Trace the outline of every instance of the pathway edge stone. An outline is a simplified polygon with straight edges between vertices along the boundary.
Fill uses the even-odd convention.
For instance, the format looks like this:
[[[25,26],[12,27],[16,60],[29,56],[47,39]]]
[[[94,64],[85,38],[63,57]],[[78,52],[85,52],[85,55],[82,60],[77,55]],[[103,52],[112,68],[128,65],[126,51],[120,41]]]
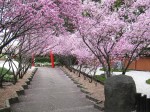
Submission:
[[[99,105],[101,102],[102,104],[102,102],[95,98],[91,96],[93,94],[89,92],[88,93],[87,88],[83,87],[82,84],[78,83],[76,80],[75,81],[73,77],[70,76],[72,75],[70,75],[65,71],[61,68],[60,68],[65,74],[67,77],[71,79],[74,83],[75,85],[76,83],[77,87],[79,87],[82,93],[83,92],[85,95],[86,93],[86,98],[93,102],[93,104],[94,108],[95,108],[101,111],[104,111],[104,107]]]
[[[26,89],[28,89],[28,86],[32,80],[32,79],[34,75],[38,69],[39,68],[35,68],[32,72],[30,77],[28,78],[26,79],[28,80],[26,80],[24,85],[21,85],[21,89],[15,92],[15,93],[14,97],[12,97],[6,100],[5,103],[5,107],[4,108],[0,108],[0,112],[11,112],[11,104],[13,104],[19,102],[19,97],[20,95],[24,95],[25,88]]]

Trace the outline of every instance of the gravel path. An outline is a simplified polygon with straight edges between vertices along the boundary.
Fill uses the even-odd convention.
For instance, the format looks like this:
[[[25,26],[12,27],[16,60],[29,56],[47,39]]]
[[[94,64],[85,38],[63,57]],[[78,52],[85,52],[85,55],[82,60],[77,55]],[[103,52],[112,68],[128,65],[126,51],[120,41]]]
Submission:
[[[66,77],[62,71],[58,68],[55,68],[55,69],[43,67],[44,68],[39,68],[33,79],[33,80],[30,85],[28,90],[25,91],[25,96],[23,96],[19,97],[20,102],[15,104],[11,106],[12,112],[100,112],[100,111],[94,108],[92,102],[85,98],[85,94],[83,94],[80,90],[70,79]]]

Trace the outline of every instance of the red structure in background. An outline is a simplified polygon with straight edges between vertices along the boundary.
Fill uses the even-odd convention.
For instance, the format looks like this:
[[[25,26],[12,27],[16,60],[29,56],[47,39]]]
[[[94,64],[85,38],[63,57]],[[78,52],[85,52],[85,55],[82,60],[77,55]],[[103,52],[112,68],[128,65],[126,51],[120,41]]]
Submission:
[[[32,56],[32,66],[35,66],[34,55],[33,53]]]
[[[52,66],[51,64],[52,68],[54,68],[54,56],[51,50],[50,53],[50,58],[51,62]]]
[[[140,57],[140,58],[134,61],[130,64],[129,69],[135,70],[146,71],[150,71],[150,57]],[[128,61],[126,58],[124,61],[125,66],[126,65]]]

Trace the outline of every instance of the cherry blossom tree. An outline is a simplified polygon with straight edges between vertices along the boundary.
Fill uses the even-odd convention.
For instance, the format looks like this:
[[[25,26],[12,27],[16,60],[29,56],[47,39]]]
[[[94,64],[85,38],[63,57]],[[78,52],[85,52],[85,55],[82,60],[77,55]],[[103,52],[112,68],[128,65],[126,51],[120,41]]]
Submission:
[[[57,45],[55,45],[51,47],[47,47],[50,46],[47,44],[53,43],[55,37],[61,34],[61,33],[65,33],[67,28],[69,24],[73,24],[74,20],[78,14],[76,13],[80,4],[79,0],[73,1],[75,0],[66,1],[68,0],[56,0],[52,1],[46,0],[0,0],[0,53],[2,53],[3,49],[7,49],[10,44],[14,42],[19,42],[18,45],[17,50],[18,48],[18,53],[14,55],[20,56],[19,57],[19,66],[18,71],[15,76],[15,80],[16,78],[21,71],[24,65],[29,65],[24,63],[29,61],[30,57],[33,52],[38,55],[38,54],[45,53],[50,49]],[[9,47],[12,50],[17,48],[12,47]],[[22,75],[20,75],[21,79]],[[29,67],[24,67],[27,68]]]
[[[127,56],[128,60],[128,64],[124,67],[123,74],[124,74],[129,66],[132,62],[134,60],[138,57],[139,57],[145,48],[149,46],[149,26],[150,28],[149,21],[149,1],[144,1],[146,2],[140,1],[128,1],[119,2],[116,0],[106,0],[101,3],[101,4],[90,1],[84,1],[83,4],[83,18],[80,20],[78,20],[78,31],[83,41],[92,52],[99,60],[106,72],[106,77],[110,77],[111,75],[112,60],[116,59],[117,58],[123,58]],[[141,21],[144,20],[146,21]]]
[[[83,6],[84,10],[83,8],[84,13],[82,21],[78,21],[79,27],[79,29],[78,30],[81,37],[86,45],[98,59],[101,64],[106,71],[107,77],[110,77],[111,75],[110,70],[111,72],[111,63],[110,65],[111,59],[112,59],[111,54],[115,45],[115,43],[114,39],[116,36],[118,37],[122,35],[121,33],[119,35],[119,32],[122,32],[123,29],[125,25],[123,21],[120,20],[118,14],[114,12],[113,14],[109,6],[106,5],[108,4],[103,3],[103,5],[93,2],[90,1],[90,2],[85,1],[84,5]]]
[[[120,41],[116,47],[114,52],[118,53],[118,51],[121,57],[122,55],[122,58],[128,58],[127,61],[127,63],[124,68],[122,74],[125,74],[129,66],[133,61],[137,59],[141,56],[149,52],[145,52],[145,50],[149,47],[150,43],[150,34],[149,36],[150,28],[150,1],[142,1],[138,0],[135,2],[130,2],[125,4],[125,6],[120,7],[120,10],[118,10],[119,13],[122,18],[123,18],[126,23],[127,24],[126,29]]]
[[[10,43],[17,41],[19,42],[18,46],[20,52],[19,56],[23,58],[30,57],[33,52],[37,55],[42,54],[47,54],[51,50],[55,53],[62,56],[66,56],[70,57],[75,56],[77,59],[79,65],[87,64],[96,66],[100,63],[104,69],[106,73],[106,78],[111,76],[112,63],[114,60],[127,58],[128,61],[126,65],[124,66],[122,74],[125,74],[130,64],[140,56],[144,53],[145,49],[149,47],[150,41],[149,33],[150,27],[150,1],[148,0],[143,1],[139,0],[123,0],[125,1],[117,0],[102,0],[101,2],[97,2],[89,0],[52,0],[54,1],[46,0],[5,0],[1,0],[0,3],[0,51],[7,48]],[[70,67],[71,61],[67,59],[66,61]],[[99,62],[96,61],[96,65],[93,63],[93,60],[98,60]],[[30,58],[26,59],[29,61]]]
[[[45,28],[49,28],[48,27],[56,31],[56,26],[53,24],[57,24],[57,29],[59,26],[58,22],[59,23],[62,23],[62,19],[58,17],[59,13],[57,6],[54,3],[46,1],[38,1],[34,2],[29,0],[30,1],[26,1],[22,2],[22,0],[9,0],[11,1],[6,0],[2,0],[0,3],[1,9],[0,11],[1,15],[0,23],[1,23],[0,29],[1,29],[0,31],[2,35],[1,38],[1,44],[0,49],[2,52],[2,49],[6,46],[12,41],[17,38],[23,35],[25,35],[31,33],[31,34],[46,30]]]

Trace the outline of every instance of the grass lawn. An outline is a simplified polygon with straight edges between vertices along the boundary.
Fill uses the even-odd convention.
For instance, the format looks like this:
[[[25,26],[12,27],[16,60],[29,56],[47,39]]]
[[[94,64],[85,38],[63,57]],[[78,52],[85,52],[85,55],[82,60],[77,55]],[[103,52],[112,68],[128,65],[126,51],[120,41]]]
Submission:
[[[104,77],[106,76],[100,75],[95,75],[94,78],[99,81],[105,83],[106,78]]]
[[[120,70],[118,69],[113,69],[112,67],[111,72],[122,72],[121,68]],[[105,69],[103,68],[101,68],[100,71],[105,71]],[[129,71],[128,69],[127,72]]]

